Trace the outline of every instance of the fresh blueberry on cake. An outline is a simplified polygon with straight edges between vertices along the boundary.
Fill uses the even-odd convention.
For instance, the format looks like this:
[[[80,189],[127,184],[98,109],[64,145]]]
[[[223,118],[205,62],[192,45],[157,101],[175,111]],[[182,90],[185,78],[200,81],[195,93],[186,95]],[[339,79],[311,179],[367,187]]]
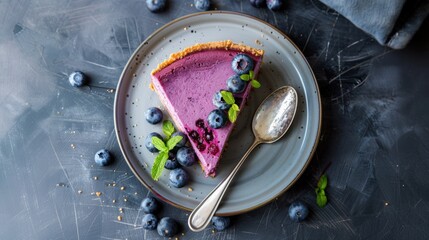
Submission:
[[[152,72],[152,79],[151,86],[157,93],[179,131],[186,134],[204,171],[207,176],[215,176],[218,164],[240,111],[245,105],[252,87],[257,88],[261,84],[256,80],[263,57],[264,51],[230,41],[220,41],[197,44],[172,54],[168,59],[161,63]]]

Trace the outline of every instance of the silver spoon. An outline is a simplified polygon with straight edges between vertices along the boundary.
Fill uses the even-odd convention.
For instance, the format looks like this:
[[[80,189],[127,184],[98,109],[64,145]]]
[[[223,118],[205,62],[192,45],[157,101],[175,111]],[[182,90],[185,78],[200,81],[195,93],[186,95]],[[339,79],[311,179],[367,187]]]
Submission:
[[[265,99],[257,109],[252,122],[252,129],[255,136],[255,140],[229,175],[220,183],[208,195],[191,213],[188,220],[188,225],[191,230],[195,232],[201,231],[206,228],[217,209],[230,183],[248,156],[255,147],[262,143],[273,143],[280,139],[288,130],[296,113],[298,97],[295,89],[289,86],[284,86],[276,90]]]

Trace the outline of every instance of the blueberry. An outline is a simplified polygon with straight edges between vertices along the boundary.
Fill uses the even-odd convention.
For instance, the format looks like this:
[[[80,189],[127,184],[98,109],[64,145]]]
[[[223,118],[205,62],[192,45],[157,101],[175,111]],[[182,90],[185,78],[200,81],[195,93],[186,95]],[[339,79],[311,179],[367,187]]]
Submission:
[[[166,6],[166,0],[146,0],[146,5],[148,9],[152,12],[159,12],[163,10]]]
[[[159,134],[155,132],[153,132],[149,134],[146,138],[144,143],[146,148],[151,152],[153,153],[158,152],[159,152],[159,150],[155,148],[155,147],[152,143],[152,137],[156,136],[157,137],[161,139],[162,140],[163,140],[162,136]]]
[[[156,216],[152,214],[145,214],[142,220],[142,224],[143,228],[148,230],[152,230],[156,229],[158,224],[158,220]]]
[[[158,234],[163,237],[171,237],[175,236],[178,232],[179,230],[179,226],[177,222],[173,219],[169,217],[165,217],[161,219],[158,224],[157,229]]]
[[[169,151],[169,157],[164,166],[166,169],[171,170],[178,168],[180,165],[178,161],[176,159],[176,154],[175,154],[171,151]]]
[[[251,70],[253,69],[254,65],[253,59],[247,55],[245,54],[237,54],[233,59],[231,64],[233,71],[239,75],[247,73]]]
[[[280,10],[281,9],[283,4],[283,0],[266,0],[267,7],[271,10],[274,11]]]
[[[202,119],[198,119],[195,124],[198,128],[204,128],[205,126],[204,120]]]
[[[195,142],[198,142],[200,139],[200,137],[197,131],[193,130],[189,132],[189,135],[191,139]]]
[[[292,221],[299,222],[303,221],[308,215],[309,214],[309,210],[307,206],[307,205],[302,202],[298,201],[296,201],[291,204],[288,211],[289,216]]]
[[[194,0],[194,4],[196,8],[197,9],[202,11],[206,11],[209,10],[210,6],[210,0]]]
[[[251,5],[257,8],[261,8],[261,7],[265,6],[265,4],[266,0],[250,0]]]
[[[212,131],[205,131],[204,136],[204,140],[205,138],[206,142],[211,142],[214,138]]]
[[[231,105],[227,104],[222,97],[221,92],[222,91],[219,91],[215,93],[212,100],[213,103],[218,109],[225,110],[229,109]]]
[[[218,153],[219,151],[219,150],[218,146],[214,144],[210,144],[209,149],[208,147],[208,152],[214,155]]]
[[[189,180],[189,176],[187,172],[181,168],[177,168],[171,171],[170,170],[169,180],[173,187],[180,188],[187,184],[188,180]]]
[[[70,74],[68,79],[70,84],[75,87],[80,87],[84,85],[87,81],[87,78],[85,74],[79,71],[76,71]]]
[[[112,161],[113,159],[109,151],[105,149],[101,149],[95,154],[94,159],[96,163],[97,164],[101,166],[105,166],[109,165]]]
[[[179,149],[176,156],[176,160],[183,166],[184,166],[188,167],[193,165],[194,164],[196,160],[195,153],[193,149],[188,147],[183,147]]]
[[[163,113],[162,112],[159,108],[155,107],[151,107],[146,111],[145,115],[147,122],[151,123],[152,124],[156,124],[162,121],[163,117]]]
[[[214,216],[211,221],[214,228],[219,231],[222,231],[229,227],[230,223],[230,218],[228,217],[222,217]]]
[[[227,81],[227,86],[229,91],[233,93],[242,93],[244,90],[246,86],[246,82],[242,80],[241,80],[239,75],[233,75],[235,76],[231,76]]]
[[[153,197],[148,197],[144,199],[143,199],[140,206],[143,211],[143,212],[148,213],[154,213],[158,211],[159,205],[158,201]]]
[[[185,133],[181,132],[176,132],[172,134],[172,137],[177,136],[182,136],[182,140],[178,143],[177,142],[176,147],[180,147],[178,148],[185,146],[187,142],[187,137]]]
[[[227,118],[226,114],[221,110],[217,109],[210,112],[210,114],[208,116],[208,122],[209,126],[215,129],[217,129],[223,127],[227,122]]]

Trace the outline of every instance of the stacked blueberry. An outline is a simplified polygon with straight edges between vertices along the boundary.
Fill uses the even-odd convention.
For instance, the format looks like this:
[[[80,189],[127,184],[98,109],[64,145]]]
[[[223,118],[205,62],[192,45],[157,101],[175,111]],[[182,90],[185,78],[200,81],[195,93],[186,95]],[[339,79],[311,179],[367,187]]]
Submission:
[[[266,6],[271,10],[276,11],[281,9],[283,5],[284,0],[250,0],[250,2],[254,7],[259,8]]]
[[[240,77],[240,75],[249,73],[254,67],[254,63],[252,58],[245,54],[240,53],[235,56],[231,63],[232,70],[236,73],[228,79],[227,82],[227,91],[233,94],[238,94],[243,92],[247,86],[247,82],[242,80]],[[228,121],[228,117],[226,112],[231,106],[231,104],[228,104],[222,96],[221,92],[225,90],[220,90],[213,95],[212,103],[218,108],[209,113],[207,120],[210,127],[214,129],[217,129],[225,126]]]
[[[160,205],[156,199],[152,197],[148,197],[143,200],[141,204],[141,208],[145,214],[142,219],[142,227],[147,230],[152,230],[157,229],[158,234],[163,237],[172,237],[176,235],[179,231],[179,224],[173,219],[169,217],[165,217],[159,220],[155,214],[159,211]]]
[[[164,164],[164,168],[171,170],[169,176],[169,180],[171,185],[177,188],[180,188],[186,185],[189,180],[189,174],[181,167],[189,167],[193,165],[196,161],[195,153],[193,149],[186,146],[187,142],[187,137],[185,133],[179,132],[175,132],[174,128],[170,122],[171,128],[166,131],[171,133],[167,134],[166,139],[171,138],[178,136],[183,138],[178,142],[176,144],[173,149],[168,151],[168,158]],[[146,112],[146,119],[148,123],[153,124],[157,124],[161,122],[163,118],[163,114],[161,110],[155,107],[150,107]],[[158,133],[152,131],[145,139],[144,143],[147,150],[153,153],[160,152],[155,146],[152,139],[154,136],[158,138],[164,142],[164,138]],[[163,130],[164,132],[164,125]]]

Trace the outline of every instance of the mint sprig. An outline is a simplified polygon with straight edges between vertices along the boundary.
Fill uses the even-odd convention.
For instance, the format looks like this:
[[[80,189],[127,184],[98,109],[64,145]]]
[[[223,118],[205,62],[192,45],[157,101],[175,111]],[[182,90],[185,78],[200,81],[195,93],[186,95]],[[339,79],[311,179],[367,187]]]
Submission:
[[[227,104],[231,105],[228,111],[228,116],[229,120],[233,123],[236,121],[238,114],[239,110],[240,112],[239,106],[235,103],[235,99],[232,93],[228,91],[222,90],[221,93],[221,95],[223,99]]]
[[[169,151],[173,149],[183,138],[182,136],[178,136],[170,137],[175,132],[175,128],[171,122],[167,120],[163,122],[163,131],[166,136],[166,142],[159,138],[155,136],[151,138],[152,143],[156,149],[158,149],[160,152],[154,160],[154,163],[151,170],[151,177],[156,181],[158,181],[162,173],[165,164],[168,159],[169,155]]]
[[[253,78],[255,77],[254,72],[255,71],[250,70],[248,74],[244,74],[240,75],[240,79],[244,81],[250,81],[250,85],[251,84],[253,88],[260,88],[261,86],[260,82]]]
[[[163,132],[166,136],[167,141],[175,131],[175,129],[171,121],[167,120],[166,120],[163,122],[162,129]]]
[[[326,187],[327,187],[328,181],[326,174],[322,175],[318,182],[317,186],[315,190],[316,196],[316,202],[318,206],[322,208],[323,207],[327,204],[328,201],[327,198],[325,191]]]

